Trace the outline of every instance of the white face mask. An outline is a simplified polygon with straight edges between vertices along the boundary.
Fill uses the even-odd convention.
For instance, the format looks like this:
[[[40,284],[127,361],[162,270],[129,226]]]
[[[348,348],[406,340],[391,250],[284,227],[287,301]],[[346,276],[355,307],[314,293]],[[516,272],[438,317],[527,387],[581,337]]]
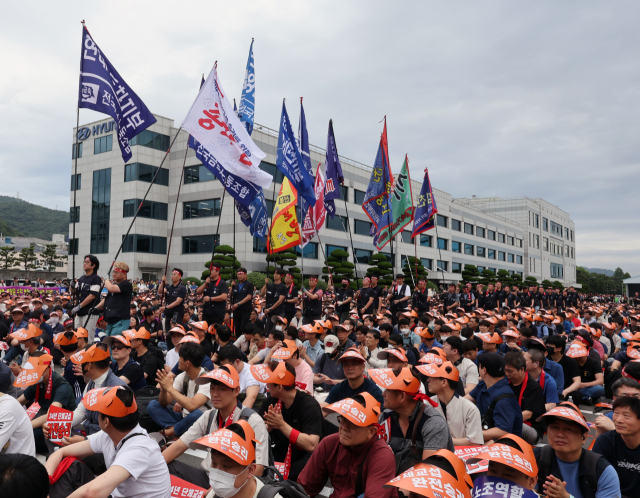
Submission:
[[[237,477],[248,469],[248,465],[244,470],[237,475],[235,475],[216,469],[211,469],[209,473],[209,478],[210,484],[216,496],[223,498],[228,498],[237,494],[249,480],[247,479],[243,485],[239,488],[235,488],[235,481]]]
[[[26,344],[21,343],[20,346],[22,350],[26,352],[28,348],[27,348]]]
[[[275,328],[275,330],[280,331],[282,331],[283,327],[279,325],[276,325]]]
[[[401,333],[405,336],[408,336],[410,332],[410,329],[406,328],[408,329],[401,329]]]
[[[54,327],[58,324],[59,320],[59,318],[57,317],[51,317],[50,320],[52,326]]]

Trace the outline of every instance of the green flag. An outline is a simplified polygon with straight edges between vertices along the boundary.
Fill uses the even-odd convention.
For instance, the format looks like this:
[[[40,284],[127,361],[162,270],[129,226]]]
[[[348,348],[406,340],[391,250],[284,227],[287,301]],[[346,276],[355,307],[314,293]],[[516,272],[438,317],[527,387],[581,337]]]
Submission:
[[[389,241],[393,237],[402,230],[408,224],[413,220],[415,209],[413,203],[411,185],[408,163],[408,157],[406,156],[400,173],[396,176],[394,186],[390,198],[392,207],[393,221],[392,226],[383,230],[378,239],[378,249],[384,247]]]

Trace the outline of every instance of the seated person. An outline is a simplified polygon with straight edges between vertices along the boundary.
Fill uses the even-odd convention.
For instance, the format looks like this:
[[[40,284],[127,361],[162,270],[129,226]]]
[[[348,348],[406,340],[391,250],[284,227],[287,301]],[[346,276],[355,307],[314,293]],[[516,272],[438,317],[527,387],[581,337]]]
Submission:
[[[296,373],[296,387],[301,390],[313,395],[314,390],[313,385],[314,377],[312,369],[307,362],[300,358],[299,349],[294,340],[284,340],[271,356],[274,361],[284,361],[293,366]]]
[[[379,386],[385,388],[383,395],[385,408],[380,417],[380,423],[383,429],[383,438],[390,446],[394,453],[399,464],[397,471],[403,471],[421,460],[426,458],[444,447],[454,452],[454,447],[447,423],[443,417],[434,407],[434,403],[428,397],[419,393],[421,382],[408,366],[401,369],[374,369],[369,371],[370,378]]]
[[[146,431],[138,425],[139,413],[134,394],[128,386],[117,386],[101,389],[95,389],[88,392],[81,402],[99,413],[99,423],[102,431],[86,441],[64,447],[54,452],[49,458],[45,466],[49,475],[53,476],[61,462],[67,457],[85,458],[95,454],[102,454],[107,468],[106,472],[98,477],[83,484],[75,480],[65,479],[64,475],[53,484],[51,492],[52,496],[60,496],[55,491],[57,486],[72,486],[78,489],[70,496],[131,497],[146,497],[171,498],[171,486],[169,472],[156,441],[148,437]]]
[[[32,455],[15,453],[0,454],[0,496],[19,496],[33,498],[48,498],[50,488],[49,477],[44,466]]]
[[[548,445],[541,448],[535,448],[534,452],[538,466],[538,493],[544,493],[550,498],[564,498],[568,494],[575,497],[582,496],[593,496],[600,498],[621,496],[620,483],[615,469],[603,456],[583,448],[588,434],[588,425],[582,414],[576,406],[568,402],[563,402],[542,416],[547,424],[547,433]]]
[[[63,378],[72,386],[76,399],[79,399],[82,395],[86,384],[84,376],[74,371],[73,366],[74,364],[68,359],[78,351],[78,338],[74,332],[64,332],[58,334],[54,339],[54,344],[59,347],[63,356],[60,361],[60,365],[64,368]]]
[[[164,358],[162,353],[154,346],[150,344],[151,340],[150,332],[145,327],[141,327],[136,331],[125,331],[127,337],[130,341],[133,351],[131,358],[141,366],[147,386],[156,386],[156,371],[164,366]]]
[[[262,364],[252,366],[251,371],[254,377],[259,381],[267,384],[269,395],[262,405],[259,414],[265,420],[273,447],[273,455],[276,462],[286,463],[289,447],[291,447],[290,460],[290,469],[285,469],[290,480],[296,481],[299,475],[317,446],[322,435],[322,427],[323,419],[320,406],[313,396],[295,388],[295,371],[293,367],[285,362],[277,362],[273,361],[269,366]]]
[[[565,374],[562,366],[551,359],[549,352],[555,350],[555,346],[547,346],[544,342],[539,340],[536,338],[530,338],[525,341],[526,345],[527,351],[536,350],[541,352],[545,357],[545,361],[543,367],[545,374],[545,378],[553,377],[556,386],[559,399],[560,401],[562,398],[562,394],[564,390]],[[573,366],[577,366],[574,360]],[[568,357],[567,360],[571,360]]]
[[[478,355],[479,347],[478,342],[473,339],[465,339],[464,342],[465,351],[464,356],[468,359],[476,364],[476,359]]]
[[[437,404],[436,409],[447,421],[454,446],[466,446],[474,444],[484,445],[480,414],[477,407],[473,403],[458,395],[457,391],[459,380],[459,371],[448,361],[441,365],[429,364],[416,366],[417,370],[428,378],[428,385],[429,391],[432,395],[431,399]]]
[[[134,392],[147,385],[143,370],[139,364],[130,357],[132,351],[132,347],[128,338],[122,334],[105,338],[103,342],[111,348],[111,355],[114,361],[112,362],[110,367],[114,374],[123,380]]]
[[[365,359],[354,346],[346,351],[338,360],[338,363],[342,364],[344,374],[346,379],[333,387],[325,400],[321,405],[323,407],[354,396],[361,393],[366,392],[373,396],[382,407],[384,402],[381,389],[370,379],[364,376],[365,368]],[[325,417],[328,412],[324,411]]]
[[[178,346],[173,350],[180,349],[180,345],[186,342],[190,342],[200,344],[200,340],[193,331],[190,331],[185,333],[178,342]],[[214,365],[211,359],[205,354],[203,358],[201,365],[199,365],[207,371],[211,371],[214,369]],[[179,366],[179,362],[176,362],[171,369],[172,374],[175,376],[179,375],[182,371]],[[179,351],[178,354],[178,359],[179,357]]]
[[[265,337],[265,347],[259,350],[255,356],[249,361],[249,364],[252,365],[265,362],[268,355],[272,354],[278,347],[278,343],[285,340],[284,332],[280,330],[272,329]],[[261,336],[260,331],[255,331],[254,337],[256,335]]]
[[[52,365],[53,357],[41,351],[35,351],[30,356],[28,360],[22,364],[23,368],[13,385],[24,390],[22,394],[17,400],[22,406],[31,403],[37,403],[40,407],[31,420],[31,425],[33,429],[35,442],[37,451],[44,454],[48,453],[42,429],[42,425],[46,422],[49,409],[52,405],[73,411],[76,407],[76,400],[73,390],[63,377],[53,371]]]
[[[364,345],[359,346],[359,350],[362,356],[366,358],[365,369],[374,368],[386,368],[387,366],[386,361],[378,359],[378,354],[383,350],[379,347],[380,339],[380,333],[375,330],[368,330],[365,335]]]
[[[211,466],[211,454],[207,455],[198,468],[176,460],[181,455],[188,449],[191,443],[231,424],[245,419],[251,426],[255,434],[255,439],[260,443],[257,447],[257,454],[255,475],[262,475],[263,468],[269,464],[269,443],[267,430],[264,422],[256,412],[249,408],[244,407],[238,400],[240,380],[237,371],[231,366],[223,366],[199,377],[194,381],[199,385],[206,385],[210,390],[213,409],[205,412],[183,435],[163,452],[163,456],[169,467],[170,474],[207,489],[215,476]]]
[[[622,377],[615,381],[612,386],[613,397],[613,401],[620,397],[627,396],[638,398],[640,398],[640,383],[632,378],[626,377]],[[595,421],[596,429],[596,437],[598,437],[605,432],[615,430],[615,425],[613,422],[613,410],[608,413],[598,416]],[[626,365],[624,369],[628,368]]]
[[[27,326],[16,330],[8,336],[15,342],[17,343],[17,349],[22,353],[22,362],[23,364],[27,362],[31,354],[37,351],[41,351],[48,354],[48,352],[43,349],[41,342],[41,332],[34,324],[27,324]],[[10,361],[9,367],[15,377],[18,377],[22,369],[20,365],[14,361]],[[9,359],[11,350],[10,350],[5,357],[5,363],[8,357]]]
[[[477,365],[472,361],[464,357],[465,348],[464,343],[460,337],[453,336],[448,338],[442,348],[447,358],[457,369],[460,375],[460,381],[463,385],[465,394],[467,394],[475,388],[479,381],[479,375]]]
[[[536,349],[532,349],[524,353],[526,365],[526,370],[530,379],[534,380],[539,384],[543,391],[543,397],[545,401],[545,411],[548,411],[555,407],[559,402],[558,392],[555,380],[552,376],[547,374],[544,370],[546,359],[545,355],[540,351]]]
[[[413,366],[417,364],[418,358],[411,348],[411,345],[406,345],[401,334],[394,333],[389,336],[389,340],[388,340],[390,348],[401,348],[405,351],[409,364]],[[390,367],[387,365],[388,369]]]
[[[179,353],[179,363],[181,374],[174,378],[168,367],[157,371],[157,379],[160,389],[159,399],[150,401],[147,411],[152,420],[164,430],[160,431],[168,441],[185,433],[202,414],[206,410],[212,408],[210,391],[207,385],[196,385],[195,380],[207,371],[200,366],[204,353],[202,346],[195,342],[188,342],[181,345]],[[172,407],[168,406],[175,401],[175,405]]]
[[[392,494],[392,489],[382,489],[383,485],[395,476],[395,459],[393,453],[384,440],[379,437],[377,427],[381,404],[367,392],[363,392],[324,407],[323,412],[336,412],[339,416],[339,432],[325,437],[316,448],[297,480],[310,496],[318,496],[330,478],[336,496],[359,496],[389,498]],[[356,483],[352,482],[356,474]]]
[[[266,389],[266,385],[257,381],[251,373],[249,364],[243,361],[239,348],[229,346],[218,352],[218,358],[221,366],[233,366],[238,373],[239,379],[240,392],[237,399],[246,407],[259,411],[260,406],[266,397],[265,393]]]
[[[10,454],[19,453],[35,457],[36,453],[34,433],[30,420],[20,403],[13,397],[7,394],[0,392],[0,453],[5,453]]]
[[[598,399],[604,395],[604,377],[600,360],[595,360],[589,356],[588,351],[581,342],[575,341],[566,352],[566,356],[573,359],[577,362],[579,367],[580,383],[577,391],[578,395],[576,397],[576,391],[566,390],[566,397],[572,396],[575,399],[580,399],[582,403],[589,404],[596,404]]]
[[[324,337],[324,352],[315,363],[313,368],[314,378],[314,385],[319,386],[326,391],[330,391],[333,386],[345,379],[342,365],[337,362],[341,352],[339,348],[340,343],[337,336],[330,334]]]
[[[174,347],[168,351],[165,360],[165,365],[168,365],[172,369],[178,364],[179,354],[178,355],[180,341],[185,337],[186,333],[185,329],[181,326],[176,325],[168,331],[169,340]]]

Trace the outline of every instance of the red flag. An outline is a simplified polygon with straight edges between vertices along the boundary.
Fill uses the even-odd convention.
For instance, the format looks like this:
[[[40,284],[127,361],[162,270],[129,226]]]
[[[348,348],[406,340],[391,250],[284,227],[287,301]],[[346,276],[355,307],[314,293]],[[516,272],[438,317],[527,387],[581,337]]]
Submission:
[[[308,209],[303,225],[301,246],[304,247],[324,225],[326,216],[326,209],[324,204],[325,188],[325,180],[321,171],[321,165],[319,162],[316,173],[314,190],[316,195],[316,203]]]

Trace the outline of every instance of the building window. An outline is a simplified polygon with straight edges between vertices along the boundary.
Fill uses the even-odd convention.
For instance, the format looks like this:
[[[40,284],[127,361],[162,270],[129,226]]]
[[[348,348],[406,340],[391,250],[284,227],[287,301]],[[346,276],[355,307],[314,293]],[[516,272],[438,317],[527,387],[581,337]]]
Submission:
[[[144,218],[160,220],[166,221],[168,218],[168,205],[165,203],[145,200],[144,202],[140,199],[123,200],[123,218],[135,216],[136,211],[142,202],[142,205],[137,216]]]
[[[567,244],[565,250],[565,254],[568,258],[570,254],[569,246]]]
[[[523,240],[521,239],[516,239],[516,247],[518,247],[522,248],[523,246]]]
[[[467,255],[474,255],[474,246],[470,244],[464,244],[464,253]]]
[[[198,254],[202,253],[207,254],[213,254],[214,245],[216,246],[220,244],[220,237],[219,233],[214,235],[190,236],[186,237],[182,237],[182,254]]]
[[[565,227],[565,239],[569,240],[569,229]]]
[[[326,256],[329,257],[333,251],[337,249],[347,251],[347,247],[343,246],[331,245],[327,244],[326,247]]]
[[[496,251],[493,249],[488,249],[487,251],[487,255],[488,259],[495,259],[496,257]]]
[[[169,149],[170,141],[170,137],[165,135],[147,130],[144,130],[130,140],[129,143],[132,147],[137,145],[165,152]]]
[[[208,217],[219,216],[221,212],[221,200],[218,198],[214,199],[186,202],[183,203],[183,219],[188,219]]]
[[[437,214],[437,222],[438,226],[445,227],[446,229],[447,225],[447,222],[448,218],[439,214]]]
[[[93,171],[92,205],[91,224],[90,247],[90,253],[95,254],[103,254],[109,252],[109,233],[111,178],[111,168]]]
[[[262,239],[258,237],[253,237],[253,252],[256,253],[267,253],[267,247],[266,240],[268,239]],[[300,246],[296,246],[297,249]]]
[[[388,263],[392,263],[393,261],[393,260],[390,253],[385,253],[381,252],[378,254],[384,255],[387,260]]]
[[[77,238],[75,239],[69,239],[68,250],[68,254],[72,256],[78,254],[78,240]]]
[[[260,166],[259,164],[260,169],[261,169],[269,174],[273,177],[276,184],[279,183],[281,184],[283,182],[284,176],[282,172],[276,168],[275,164],[264,162],[266,161],[261,161]],[[274,187],[275,189],[275,184]]]
[[[337,215],[332,218],[329,216],[326,217],[326,226],[328,229],[337,230],[342,232],[346,232],[346,224],[343,216]],[[369,233],[367,230],[366,234],[368,235]]]
[[[71,191],[78,190],[82,189],[81,188],[81,174],[76,174],[78,175],[71,175]]]
[[[208,168],[203,165],[198,165],[194,166],[186,167],[184,171],[184,183],[187,184],[203,182],[216,180],[215,176]]]
[[[485,229],[480,227],[476,227],[476,235],[479,237],[485,238]]]
[[[407,244],[413,244],[411,237],[411,232],[407,231],[403,231],[401,232],[402,242],[403,242]]]
[[[368,250],[360,249],[355,249],[355,253],[356,261],[363,264],[369,264],[371,256],[372,256],[372,251]]]
[[[540,240],[539,235],[535,235],[535,238],[536,248],[538,248],[539,250],[540,246]]]
[[[514,237],[510,236],[507,236],[507,244],[513,246],[514,244]]]
[[[340,200],[347,201],[348,203],[348,195],[349,189],[347,186],[343,185],[341,185],[339,190],[340,194]]]
[[[550,223],[551,233],[552,233],[560,237],[562,237],[563,231],[563,227],[555,222],[551,221]]]
[[[73,207],[70,208],[70,223],[79,223],[80,221],[80,206],[76,206],[75,208]]]
[[[487,230],[487,239],[495,241],[496,239],[496,232],[491,230]]]
[[[486,251],[484,247],[479,247],[479,245],[476,249],[476,255],[479,257],[485,257],[486,255]]]
[[[575,259],[574,254],[574,249],[575,248],[571,247],[571,259]]]
[[[441,260],[437,261],[437,269],[438,271],[443,270],[441,271],[447,272],[448,270],[448,262],[446,261],[439,261]]]
[[[505,243],[505,234],[498,233],[498,242],[503,243]]]
[[[543,250],[548,251],[549,251],[549,239],[545,237],[543,237]]]
[[[462,268],[461,267],[461,263],[452,262],[452,273],[461,273]]]
[[[438,238],[437,241],[438,249],[445,250],[449,249],[448,248],[448,240],[446,239]]]
[[[432,270],[433,261],[432,259],[424,258],[420,258],[420,260],[425,268],[425,269],[430,270]]]
[[[484,271],[485,267],[481,266],[477,266],[478,272],[481,273]]]
[[[432,238],[430,235],[420,234],[420,245],[424,247],[432,247]]]
[[[554,278],[563,278],[563,265],[558,264],[554,263],[550,263],[550,269],[551,277]]]
[[[129,234],[127,237],[122,250],[123,253],[131,252],[155,254],[166,254],[167,244],[167,238],[147,235],[135,234]]]
[[[514,254],[509,254],[511,253],[507,254],[507,262],[512,263],[514,263]]]
[[[496,268],[486,268],[494,274],[498,273],[497,272]]]
[[[451,222],[451,229],[457,231],[461,231],[461,222],[458,220],[452,219]]]
[[[523,257],[521,255],[517,255],[516,258],[516,263],[521,265],[523,262]]]
[[[295,247],[295,253],[300,257],[304,256],[304,259],[318,259],[318,243],[313,242],[309,242],[304,248],[304,255],[302,253],[300,245]]]
[[[506,259],[506,253],[501,251],[498,251],[498,260],[501,261],[505,261]]]
[[[573,230],[570,230],[570,239],[573,243],[574,239],[574,235]]]
[[[76,151],[78,152],[77,157],[78,158],[82,158],[83,143],[81,142],[77,144],[72,144],[72,159],[76,159]]]
[[[141,163],[133,163],[129,164],[125,164],[124,182],[136,181],[140,181],[148,183],[151,183],[158,169],[158,167],[153,166]],[[158,185],[169,186],[169,170],[165,168],[161,168],[154,183]]]
[[[464,223],[464,233],[472,235],[474,234],[474,225],[466,223]]]
[[[354,223],[354,233],[357,234],[362,235],[369,236],[371,228],[372,228],[372,223],[367,221],[359,220],[356,219]]]
[[[94,139],[94,154],[98,154],[107,152],[112,151],[112,143],[113,135],[109,135],[101,137]]]
[[[539,228],[539,215],[537,214],[535,214],[535,228]]]
[[[451,248],[452,252],[461,253],[461,243],[456,241],[452,241]]]
[[[542,220],[542,227],[544,231],[548,231],[549,227],[548,219],[543,217]]]
[[[354,189],[354,203],[358,205],[362,205],[366,194],[366,192]]]

